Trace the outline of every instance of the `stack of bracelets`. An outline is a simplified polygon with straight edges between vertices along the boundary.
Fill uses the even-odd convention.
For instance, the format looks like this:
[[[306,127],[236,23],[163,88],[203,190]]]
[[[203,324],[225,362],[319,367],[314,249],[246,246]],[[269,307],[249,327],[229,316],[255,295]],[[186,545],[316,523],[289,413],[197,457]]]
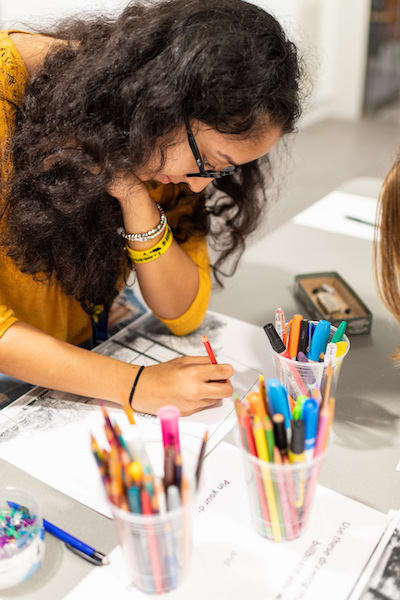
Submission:
[[[156,259],[166,252],[171,244],[173,239],[172,231],[167,222],[166,216],[164,211],[160,205],[156,204],[157,207],[160,213],[160,221],[155,227],[146,232],[129,234],[122,228],[118,228],[118,233],[125,239],[129,241],[143,242],[147,242],[155,238],[164,230],[164,234],[163,236],[156,245],[148,249],[140,251],[134,250],[128,246],[125,247],[131,259],[134,263],[144,263],[152,261]]]

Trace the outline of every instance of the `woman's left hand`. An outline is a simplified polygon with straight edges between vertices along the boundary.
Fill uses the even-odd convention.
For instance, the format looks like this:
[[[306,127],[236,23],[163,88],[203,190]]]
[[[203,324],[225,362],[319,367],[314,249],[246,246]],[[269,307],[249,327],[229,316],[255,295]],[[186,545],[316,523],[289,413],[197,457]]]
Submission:
[[[120,203],[122,207],[128,203],[134,198],[145,197],[151,202],[151,200],[143,183],[132,171],[119,171],[114,176],[111,182],[106,187],[108,193],[117,199]]]

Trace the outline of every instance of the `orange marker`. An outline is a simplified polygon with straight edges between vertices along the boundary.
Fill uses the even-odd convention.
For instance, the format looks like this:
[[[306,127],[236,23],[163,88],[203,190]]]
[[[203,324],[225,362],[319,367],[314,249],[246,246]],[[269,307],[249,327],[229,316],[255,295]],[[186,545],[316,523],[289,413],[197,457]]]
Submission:
[[[246,395],[246,399],[248,403],[251,414],[259,416],[262,422],[263,422],[266,416],[266,412],[265,408],[264,403],[260,395],[256,392],[252,392]]]
[[[288,350],[291,358],[296,360],[298,348],[300,333],[301,322],[303,319],[302,315],[298,314],[293,316],[291,323],[290,335],[288,345]]]

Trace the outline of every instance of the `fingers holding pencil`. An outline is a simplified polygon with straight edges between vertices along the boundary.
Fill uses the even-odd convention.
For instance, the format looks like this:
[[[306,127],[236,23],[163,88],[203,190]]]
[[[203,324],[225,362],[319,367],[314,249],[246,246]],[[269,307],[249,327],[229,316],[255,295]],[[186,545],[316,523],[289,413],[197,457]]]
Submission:
[[[232,395],[233,391],[232,386],[229,380],[233,373],[232,366],[227,364],[211,364],[209,358],[204,356],[194,357],[187,356],[177,358],[167,362],[149,366],[144,370],[135,393],[132,407],[135,411],[156,414],[159,408],[166,404],[172,404],[178,406],[183,414],[190,414],[198,410],[202,410],[208,406]]]

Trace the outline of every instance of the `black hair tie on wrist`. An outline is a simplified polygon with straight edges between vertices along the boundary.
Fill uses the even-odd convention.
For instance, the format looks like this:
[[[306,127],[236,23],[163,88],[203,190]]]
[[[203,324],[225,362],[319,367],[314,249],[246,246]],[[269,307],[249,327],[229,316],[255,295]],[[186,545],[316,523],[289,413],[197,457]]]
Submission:
[[[130,393],[128,402],[132,409],[132,402],[137,384],[140,377],[145,367],[142,365],[139,369],[136,375],[135,379],[133,383],[132,388]]]

